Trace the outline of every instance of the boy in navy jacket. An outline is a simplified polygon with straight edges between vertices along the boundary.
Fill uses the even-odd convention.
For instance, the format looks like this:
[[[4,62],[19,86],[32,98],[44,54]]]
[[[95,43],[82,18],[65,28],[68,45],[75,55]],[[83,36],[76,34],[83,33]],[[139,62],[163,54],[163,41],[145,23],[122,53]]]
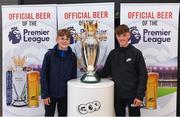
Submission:
[[[66,116],[67,114],[67,81],[77,77],[77,60],[75,54],[74,54],[69,46],[70,44],[70,33],[67,29],[63,29],[58,31],[56,40],[57,44],[45,54],[42,66],[41,73],[41,92],[42,90],[41,96],[45,105],[45,116],[54,116],[56,104],[57,104],[58,114],[58,116]]]

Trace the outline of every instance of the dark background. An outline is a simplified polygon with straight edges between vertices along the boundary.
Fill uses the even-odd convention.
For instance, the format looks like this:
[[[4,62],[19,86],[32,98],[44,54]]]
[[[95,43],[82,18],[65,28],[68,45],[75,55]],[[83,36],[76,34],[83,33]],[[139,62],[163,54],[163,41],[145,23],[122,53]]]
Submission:
[[[109,2],[115,2],[115,27],[119,25],[120,23],[119,15],[120,15],[119,9],[120,5],[118,4],[123,3],[178,3],[179,0],[146,0],[0,0],[0,8],[2,4],[3,5],[10,5],[14,4],[15,5],[17,4],[21,5],[32,4],[64,4],[81,3],[92,3]],[[177,106],[177,116],[180,116],[180,75],[179,77],[180,71],[180,52],[180,46],[179,48],[180,42],[180,35],[179,33],[178,42],[178,76],[177,93],[177,105],[174,106]],[[0,10],[0,53],[2,53],[2,18],[1,7]],[[2,85],[2,54],[0,54],[0,82]],[[0,115],[2,115],[2,93],[0,93],[0,106],[1,104],[0,111]],[[115,39],[115,46],[117,46],[117,43]],[[0,91],[2,91],[2,86],[0,86]],[[180,21],[179,23],[179,31],[180,29]],[[180,19],[180,14],[179,16],[179,21]]]

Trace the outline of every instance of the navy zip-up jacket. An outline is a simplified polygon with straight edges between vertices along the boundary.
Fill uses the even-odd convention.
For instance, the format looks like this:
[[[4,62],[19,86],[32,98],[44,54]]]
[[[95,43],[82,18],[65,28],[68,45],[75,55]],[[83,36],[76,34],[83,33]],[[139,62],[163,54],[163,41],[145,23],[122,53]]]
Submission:
[[[115,96],[121,98],[127,98],[125,99],[132,98],[137,98],[141,100],[143,100],[143,98],[145,95],[146,86],[147,82],[147,71],[144,59],[141,52],[131,44],[130,44],[126,47],[119,47],[111,51],[107,58],[107,59],[103,68],[104,69],[99,70],[96,72],[98,76],[103,78],[108,76],[111,75],[113,80],[115,84]]]
[[[70,47],[68,47],[68,50],[64,51],[58,49],[58,45],[54,45],[56,46],[52,49],[48,49],[50,50],[45,54],[42,66],[41,73],[41,80],[40,78],[41,86],[41,98],[44,99],[48,97],[52,97],[56,98],[63,97],[67,96],[67,81],[71,79],[77,78],[77,60],[75,55],[72,51]]]

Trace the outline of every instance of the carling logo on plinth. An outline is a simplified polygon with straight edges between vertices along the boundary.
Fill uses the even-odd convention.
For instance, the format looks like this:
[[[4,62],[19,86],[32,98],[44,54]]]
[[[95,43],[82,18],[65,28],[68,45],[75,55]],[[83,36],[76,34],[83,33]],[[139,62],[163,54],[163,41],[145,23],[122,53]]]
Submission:
[[[101,107],[101,103],[98,101],[92,101],[94,102],[89,102],[86,104],[80,104],[78,107],[78,109],[79,113],[83,114],[92,113],[98,111]]]

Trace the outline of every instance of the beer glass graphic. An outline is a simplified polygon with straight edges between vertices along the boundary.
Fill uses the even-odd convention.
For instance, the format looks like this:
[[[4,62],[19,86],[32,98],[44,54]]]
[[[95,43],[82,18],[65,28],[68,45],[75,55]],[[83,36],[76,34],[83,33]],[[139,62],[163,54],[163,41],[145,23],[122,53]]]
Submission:
[[[28,99],[28,106],[31,107],[38,107],[39,105],[39,79],[40,75],[39,71],[31,71],[27,73],[27,85]]]
[[[157,107],[157,100],[158,86],[159,73],[155,72],[149,72],[148,75],[147,85],[146,89],[146,93],[145,98],[146,102],[145,102],[147,110],[148,109],[156,109]]]

